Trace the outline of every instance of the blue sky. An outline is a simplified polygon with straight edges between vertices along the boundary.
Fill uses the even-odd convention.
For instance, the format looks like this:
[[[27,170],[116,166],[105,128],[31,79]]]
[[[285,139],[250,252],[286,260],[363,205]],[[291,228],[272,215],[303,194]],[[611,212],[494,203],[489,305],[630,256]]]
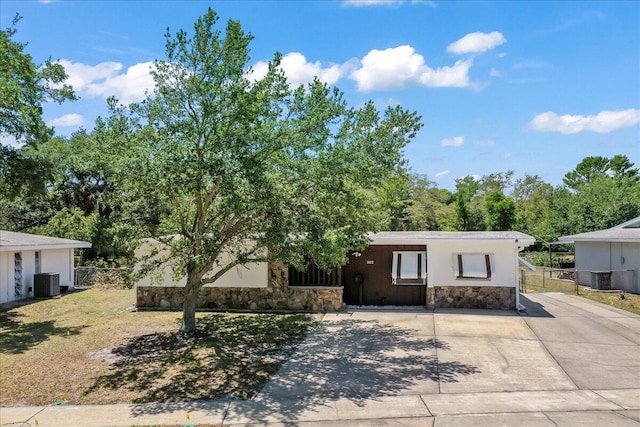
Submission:
[[[415,1],[377,0],[353,1],[17,1],[3,0],[0,6],[1,27],[7,28],[16,12],[24,16],[18,27],[17,40],[29,42],[27,49],[38,63],[50,57],[63,63],[81,100],[63,105],[46,104],[45,119],[60,135],[69,135],[80,127],[91,129],[96,116],[106,114],[106,97],[113,95],[126,102],[138,101],[152,83],[147,70],[154,59],[163,59],[165,28],[191,30],[194,21],[211,7],[219,13],[222,25],[228,19],[237,19],[255,38],[250,49],[256,78],[276,50],[284,55],[283,67],[292,84],[309,81],[313,74],[343,90],[349,103],[356,106],[372,99],[380,109],[397,104],[420,113],[425,126],[404,152],[413,171],[427,175],[441,187],[453,189],[456,177],[514,170],[517,177],[535,173],[554,185],[561,184],[562,177],[586,156],[625,154],[640,167],[640,2]]]

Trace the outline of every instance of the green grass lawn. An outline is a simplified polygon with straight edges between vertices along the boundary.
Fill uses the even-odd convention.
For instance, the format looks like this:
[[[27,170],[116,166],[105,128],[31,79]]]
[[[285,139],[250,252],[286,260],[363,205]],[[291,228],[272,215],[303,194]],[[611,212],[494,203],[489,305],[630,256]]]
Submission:
[[[64,402],[71,404],[93,404],[163,402],[218,398],[225,396],[250,397],[276,372],[315,323],[310,315],[241,314],[197,313],[199,332],[189,337],[177,334],[181,312],[137,312],[132,309],[133,291],[91,289],[67,294],[58,299],[38,300],[0,312],[0,405],[42,405]]]
[[[633,313],[640,314],[640,295],[625,293],[623,300],[621,292],[613,292],[597,291],[590,288],[591,287],[578,286],[577,293],[580,297],[586,298],[601,303],[622,309]],[[561,293],[576,295],[576,286],[572,280],[561,280],[554,278],[550,279],[547,272],[543,285],[541,268],[537,272],[527,272],[526,277],[526,292],[563,292]]]

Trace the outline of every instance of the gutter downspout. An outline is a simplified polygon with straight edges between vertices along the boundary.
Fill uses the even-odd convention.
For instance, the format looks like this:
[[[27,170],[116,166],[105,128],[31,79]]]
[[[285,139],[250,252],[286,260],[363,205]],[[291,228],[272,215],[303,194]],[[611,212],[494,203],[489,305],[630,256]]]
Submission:
[[[609,246],[610,262],[609,270],[611,271],[613,266],[612,249],[612,242],[609,242]]]
[[[520,287],[518,282],[519,280],[519,263],[518,259],[519,257],[519,253],[523,248],[518,245],[518,240],[516,239],[515,262],[515,275],[516,297],[516,312],[526,312],[526,307],[520,303]]]

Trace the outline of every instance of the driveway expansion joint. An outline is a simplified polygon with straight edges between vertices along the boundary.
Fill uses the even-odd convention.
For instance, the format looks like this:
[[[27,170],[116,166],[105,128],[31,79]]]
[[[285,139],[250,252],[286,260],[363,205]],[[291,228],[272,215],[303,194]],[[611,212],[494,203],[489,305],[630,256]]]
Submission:
[[[419,397],[422,402],[427,410],[429,414],[429,416],[433,416],[433,415],[429,408],[427,403],[422,395],[419,395]]]

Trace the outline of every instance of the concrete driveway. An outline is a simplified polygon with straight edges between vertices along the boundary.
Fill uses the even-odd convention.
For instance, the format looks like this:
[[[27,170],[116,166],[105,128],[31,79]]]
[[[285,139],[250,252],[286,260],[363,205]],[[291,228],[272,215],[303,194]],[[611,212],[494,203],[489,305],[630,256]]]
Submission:
[[[147,425],[183,425],[185,420],[194,425],[253,426],[257,425],[314,427],[383,426],[447,427],[452,426],[595,426],[640,426],[640,316],[572,296],[548,293],[523,295],[522,302],[528,309],[524,315],[508,312],[469,310],[406,311],[356,310],[326,316],[255,399],[136,405],[19,407],[0,409],[0,424],[37,422],[42,427],[77,425],[89,427]]]
[[[384,425],[455,425],[640,425],[640,316],[564,294],[529,294],[521,299],[528,309],[526,314],[477,310],[396,311],[376,310],[357,310],[325,315],[321,324],[308,338],[254,401],[237,413],[231,412],[225,421],[246,422],[258,416],[265,422],[300,420],[315,421],[321,425]]]

